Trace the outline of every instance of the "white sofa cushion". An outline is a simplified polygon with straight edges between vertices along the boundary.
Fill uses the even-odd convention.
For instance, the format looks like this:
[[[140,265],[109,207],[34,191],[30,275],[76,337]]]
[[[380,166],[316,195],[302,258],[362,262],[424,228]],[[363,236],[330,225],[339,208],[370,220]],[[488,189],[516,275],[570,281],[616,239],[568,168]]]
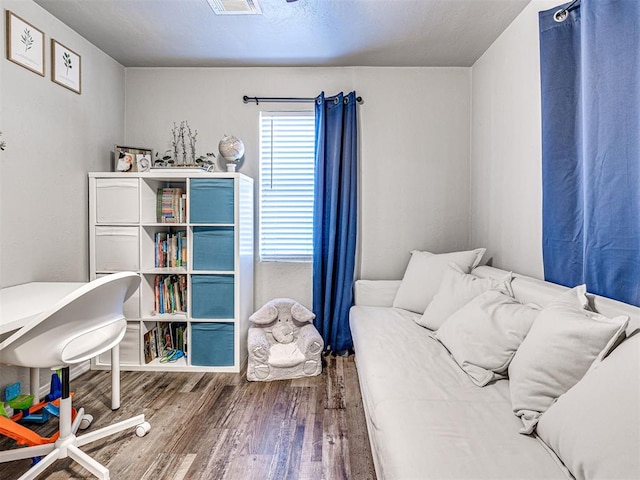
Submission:
[[[354,305],[361,305],[387,307],[391,307],[395,298],[398,289],[401,283],[401,280],[356,280],[354,288]]]
[[[507,369],[518,348],[526,336],[540,311],[539,307],[531,304],[525,305],[498,290],[488,290],[473,299],[449,317],[432,336],[446,347],[456,361],[476,385],[483,386],[497,379],[506,378]]]
[[[453,360],[442,344],[430,338],[429,331],[415,323],[416,314],[401,309],[363,306],[357,306],[350,309],[350,323],[353,336],[357,369],[377,477],[381,479],[460,480],[524,479],[567,480],[566,470],[551,451],[537,438],[517,434],[519,420],[512,414],[507,380],[499,380],[483,388],[478,388]]]
[[[639,479],[640,473],[640,334],[626,340],[564,395],[541,416],[537,426],[537,435],[562,458],[564,463],[578,480],[590,478],[611,479]]]
[[[501,281],[491,278],[482,278],[466,273],[457,264],[450,264],[444,273],[440,286],[438,290],[417,323],[434,331],[441,327],[447,318],[480,294],[490,289],[499,289],[511,294],[511,273],[507,274]]]
[[[479,264],[486,249],[480,248],[473,250],[440,254],[418,251],[412,251],[404,276],[394,299],[393,306],[422,314],[433,297],[438,290],[444,274],[451,262],[457,265],[467,274]]]
[[[629,317],[622,316],[611,319],[588,310],[588,303],[585,286],[581,285],[564,293],[556,300],[545,307],[538,316],[525,339],[520,346],[509,367],[510,389],[513,411],[522,420],[524,427],[520,433],[529,434],[533,432],[540,415],[560,396],[576,384],[596,361],[604,357],[620,340],[624,336]]]

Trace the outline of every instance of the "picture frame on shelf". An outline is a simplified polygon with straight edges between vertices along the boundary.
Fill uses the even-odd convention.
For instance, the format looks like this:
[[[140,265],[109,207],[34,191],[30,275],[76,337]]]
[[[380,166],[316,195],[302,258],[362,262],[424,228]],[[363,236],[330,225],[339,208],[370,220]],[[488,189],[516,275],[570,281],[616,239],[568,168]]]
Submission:
[[[122,146],[116,145],[114,148],[114,171],[119,172],[124,172],[128,173],[149,171],[151,163],[152,154],[152,150],[146,148]]]
[[[56,40],[52,38],[51,45],[52,81],[78,94],[81,94],[81,56]]]
[[[151,167],[152,158],[151,157],[151,153],[143,153],[145,154],[137,153],[136,156],[136,164],[138,172],[146,172],[150,171]]]
[[[44,32],[11,11],[6,10],[6,53],[7,59],[41,76],[45,77],[45,65]]]

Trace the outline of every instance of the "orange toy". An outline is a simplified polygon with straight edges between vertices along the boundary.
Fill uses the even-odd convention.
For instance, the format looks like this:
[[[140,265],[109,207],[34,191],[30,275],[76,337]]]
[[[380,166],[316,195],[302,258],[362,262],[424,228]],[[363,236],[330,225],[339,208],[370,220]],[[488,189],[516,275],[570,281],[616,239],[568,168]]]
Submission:
[[[25,411],[20,411],[9,419],[0,415],[0,434],[13,439],[20,445],[33,446],[53,443],[59,438],[59,431],[50,437],[43,437],[34,432],[30,429],[21,425],[17,422],[25,416]],[[50,403],[59,408],[61,399],[57,399],[52,402],[41,402],[29,408],[26,415],[37,412]],[[75,419],[77,413],[76,409],[72,409],[72,419]]]

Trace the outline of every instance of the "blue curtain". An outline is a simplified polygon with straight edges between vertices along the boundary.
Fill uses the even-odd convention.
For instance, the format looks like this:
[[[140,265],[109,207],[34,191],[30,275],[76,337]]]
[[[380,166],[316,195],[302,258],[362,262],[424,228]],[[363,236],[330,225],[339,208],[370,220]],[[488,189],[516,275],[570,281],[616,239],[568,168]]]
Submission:
[[[543,242],[544,279],[569,286],[585,283],[591,292],[640,306],[640,0],[582,0],[574,4],[565,19],[555,14],[571,3],[539,13],[542,105]]]
[[[313,293],[313,310],[316,315],[314,323],[324,340],[326,349],[336,353],[348,352],[353,347],[348,318],[349,310],[352,305],[357,225],[357,116],[355,91],[345,96],[341,93],[335,96],[325,98],[324,92],[316,98],[315,107],[316,122],[314,216]]]

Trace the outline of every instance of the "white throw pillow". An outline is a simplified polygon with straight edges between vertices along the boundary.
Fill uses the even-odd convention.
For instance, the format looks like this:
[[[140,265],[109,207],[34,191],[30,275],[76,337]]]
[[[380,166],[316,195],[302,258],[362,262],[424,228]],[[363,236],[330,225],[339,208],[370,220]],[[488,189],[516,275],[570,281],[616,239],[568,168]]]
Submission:
[[[440,328],[447,318],[477,296],[490,289],[499,289],[512,296],[511,283],[511,272],[501,280],[489,278],[480,278],[474,275],[466,273],[456,264],[450,264],[444,274],[439,288],[420,319],[416,319],[416,323],[432,330]]]
[[[478,265],[486,249],[480,248],[475,250],[440,254],[435,254],[427,252],[413,251],[402,281],[394,299],[393,307],[405,309],[422,314],[433,297],[438,290],[444,274],[450,263],[456,263],[466,274]]]
[[[619,341],[625,334],[625,329],[628,323],[628,317],[622,316],[611,319],[588,310],[585,284],[569,290],[542,310],[516,354],[508,370],[512,407],[515,414],[520,417],[524,425],[520,433],[529,434],[533,432],[540,416],[554,401],[577,383],[595,362],[601,360]]]
[[[563,395],[540,417],[536,430],[537,434],[560,458],[576,479],[640,479],[640,334],[626,340],[573,387]]]
[[[455,360],[477,386],[484,386],[494,380],[505,378],[508,367],[518,348],[526,336],[540,311],[540,307],[529,304],[522,304],[510,296],[498,290],[488,290],[470,301],[459,310],[452,314],[432,336],[443,344]]]

